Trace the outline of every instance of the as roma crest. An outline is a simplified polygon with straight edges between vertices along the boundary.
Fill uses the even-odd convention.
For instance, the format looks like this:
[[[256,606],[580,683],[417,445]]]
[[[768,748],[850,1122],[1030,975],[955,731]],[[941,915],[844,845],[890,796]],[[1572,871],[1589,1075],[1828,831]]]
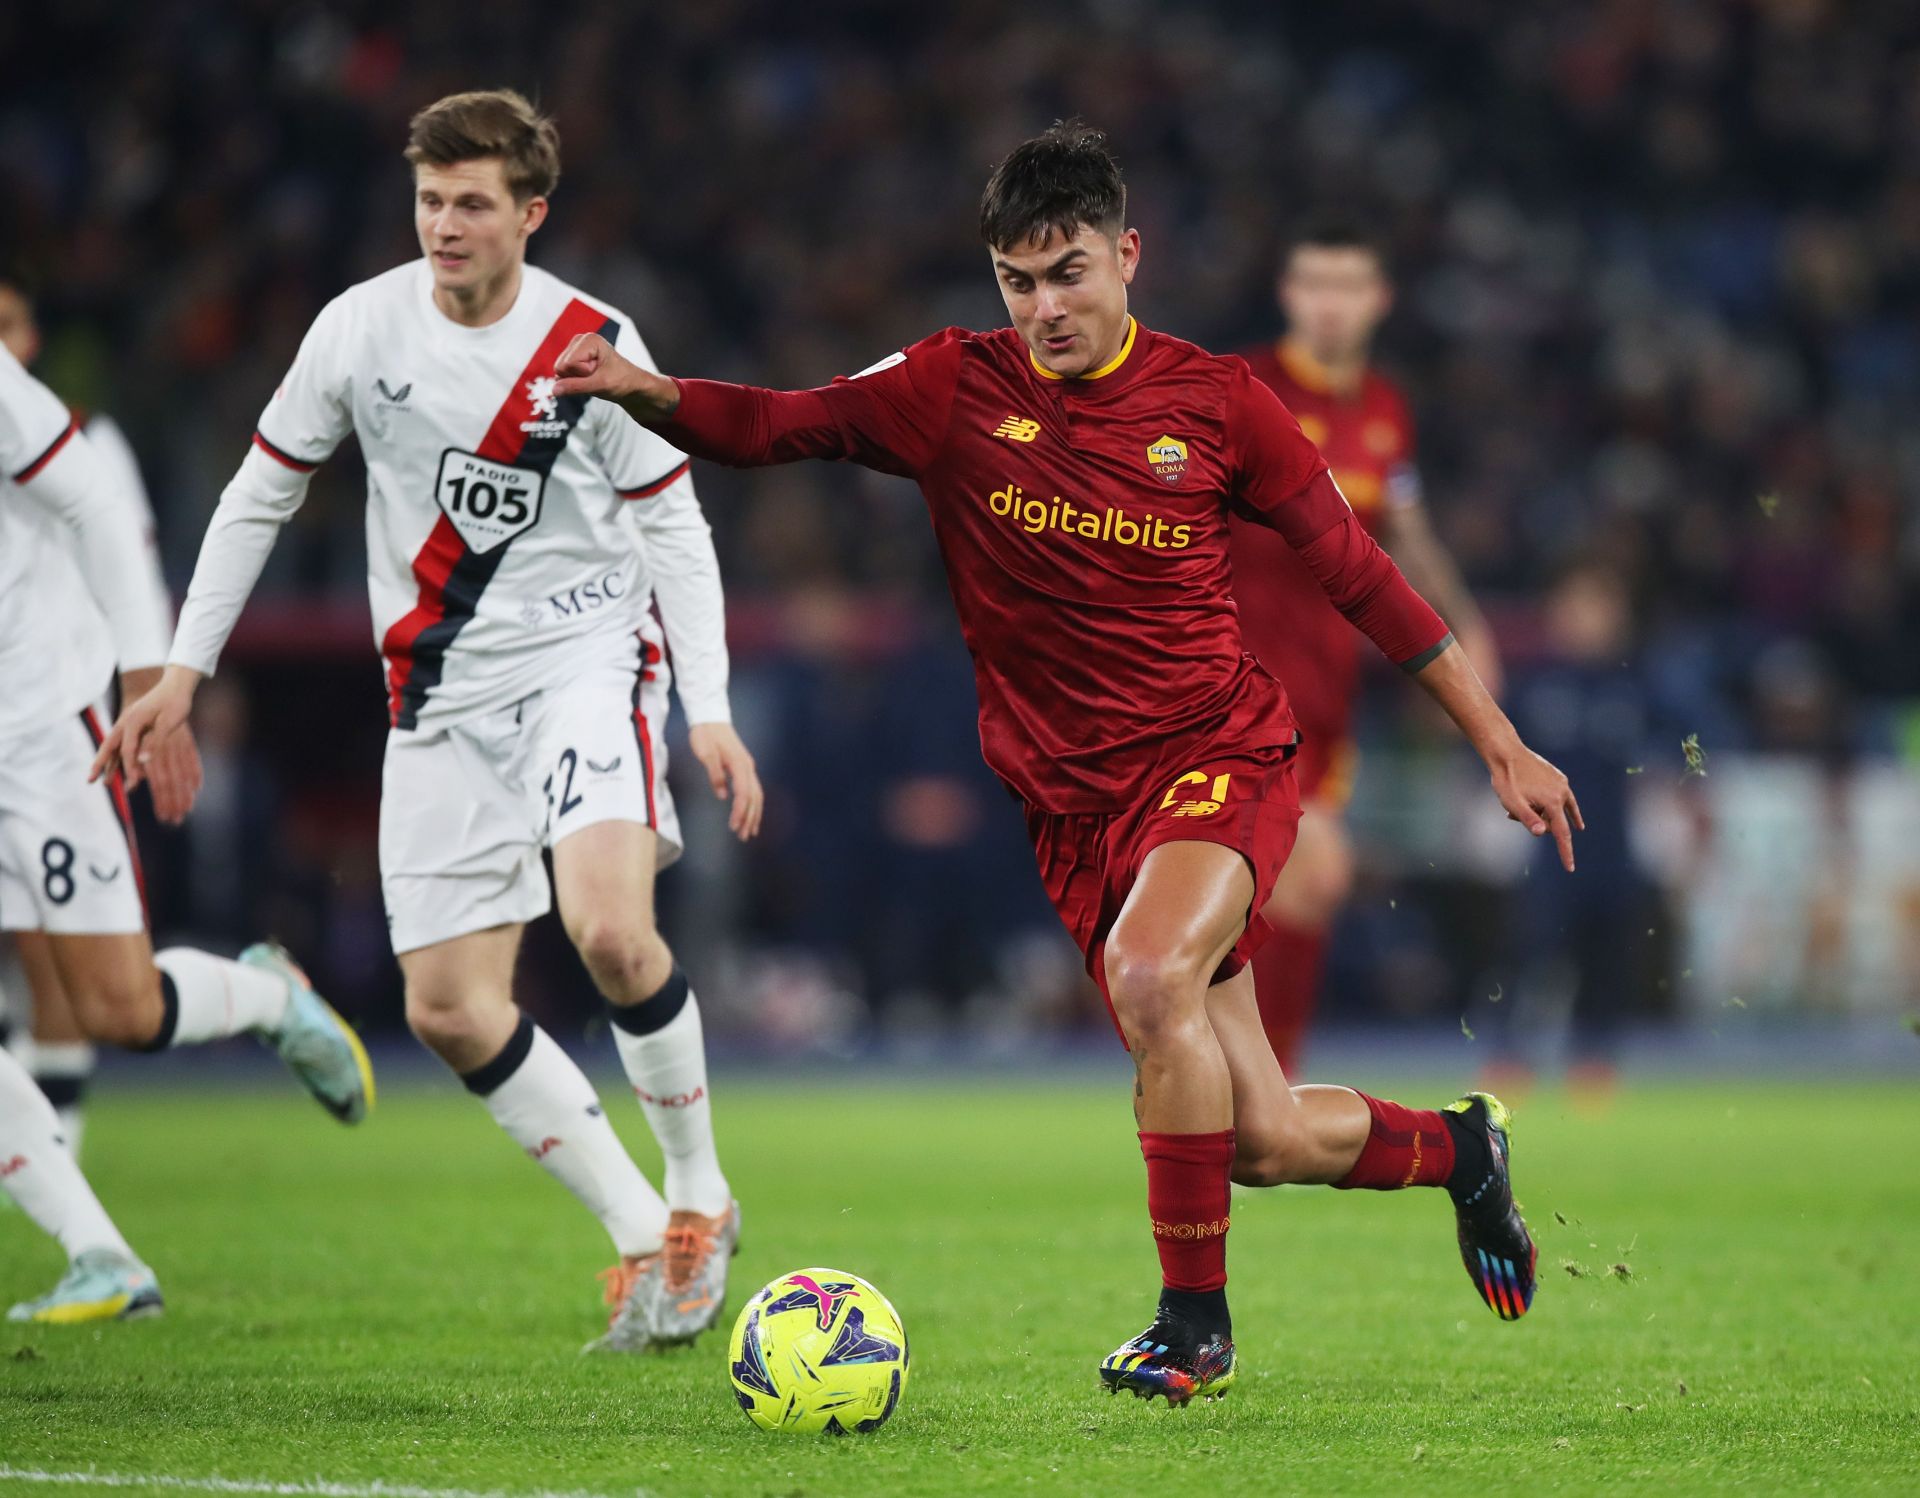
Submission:
[[[1170,485],[1180,484],[1186,470],[1188,458],[1188,447],[1184,441],[1164,435],[1147,447],[1147,463],[1155,475]]]

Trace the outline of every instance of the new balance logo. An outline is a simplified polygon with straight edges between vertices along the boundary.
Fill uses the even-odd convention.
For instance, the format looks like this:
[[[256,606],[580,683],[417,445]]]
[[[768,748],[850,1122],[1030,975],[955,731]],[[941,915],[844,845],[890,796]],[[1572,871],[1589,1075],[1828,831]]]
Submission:
[[[1031,443],[1035,440],[1040,430],[1040,424],[1037,420],[1009,415],[1000,424],[991,435],[1016,442]]]

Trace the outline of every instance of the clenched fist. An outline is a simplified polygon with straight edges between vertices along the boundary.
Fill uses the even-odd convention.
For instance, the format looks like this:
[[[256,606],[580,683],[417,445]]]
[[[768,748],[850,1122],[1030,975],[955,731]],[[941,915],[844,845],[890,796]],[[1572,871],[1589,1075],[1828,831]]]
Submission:
[[[679,388],[673,380],[643,369],[621,355],[608,340],[595,332],[575,336],[555,364],[555,395],[597,397],[614,401],[640,422],[669,417],[679,404]]]

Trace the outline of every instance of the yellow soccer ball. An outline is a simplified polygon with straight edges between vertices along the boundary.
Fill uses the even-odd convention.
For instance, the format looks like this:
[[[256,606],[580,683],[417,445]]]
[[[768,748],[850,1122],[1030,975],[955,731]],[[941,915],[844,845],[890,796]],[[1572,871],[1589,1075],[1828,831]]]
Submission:
[[[909,1344],[898,1314],[883,1295],[864,1280],[837,1270],[811,1267],[778,1277],[750,1299],[735,1322],[729,1349],[731,1383],[741,1408],[755,1424],[768,1431],[843,1434],[876,1430],[891,1416],[905,1388],[909,1370]]]

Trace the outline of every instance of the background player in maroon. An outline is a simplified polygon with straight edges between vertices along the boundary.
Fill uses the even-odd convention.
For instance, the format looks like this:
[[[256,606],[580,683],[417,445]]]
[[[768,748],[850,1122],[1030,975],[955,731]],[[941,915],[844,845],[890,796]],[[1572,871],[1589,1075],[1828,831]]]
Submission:
[[[1367,535],[1296,424],[1242,363],[1141,328],[1126,309],[1142,246],[1125,221],[1125,189],[1103,136],[1076,123],[1024,143],[996,168],[982,202],[982,231],[1013,327],[979,335],[951,328],[821,390],[784,392],[649,374],[595,335],[579,337],[558,362],[558,393],[611,398],[689,453],[740,466],[833,457],[916,478],[927,501],[978,682],[983,755],[1024,806],[1048,891],[1104,989],[1136,1063],[1135,1103],[1164,1287],[1156,1322],[1102,1364],[1105,1383],[1179,1401],[1224,1390],[1235,1374],[1224,1270],[1230,1182],[1449,1186],[1467,1264],[1481,1294],[1504,1318],[1522,1314],[1532,1296],[1534,1251],[1507,1185],[1505,1111],[1480,1094],[1444,1113],[1415,1111],[1337,1087],[1289,1088],[1262,1036],[1245,958],[1265,932],[1258,916],[1291,844],[1298,809],[1291,764],[1296,733],[1280,684],[1242,650],[1227,561],[1227,508],[1266,519],[1296,547],[1331,600],[1440,701],[1487,760],[1502,804],[1535,835],[1554,835],[1569,866],[1578,811],[1563,775],[1524,747],[1436,616]]]
[[[1286,253],[1275,291],[1287,325],[1282,338],[1244,353],[1252,373],[1276,393],[1326,460],[1341,490],[1371,535],[1388,550],[1409,580],[1443,615],[1490,693],[1500,695],[1500,664],[1491,634],[1428,518],[1416,465],[1413,419],[1400,389],[1369,363],[1373,337],[1391,309],[1394,295],[1380,247],[1358,228],[1329,220],[1304,231]],[[1361,663],[1357,634],[1326,598],[1296,553],[1270,528],[1236,516],[1231,529],[1234,587],[1247,648],[1285,683],[1303,737],[1297,763],[1303,808],[1297,845],[1263,913],[1274,933],[1253,961],[1262,1022],[1284,1072],[1294,1076],[1323,973],[1330,925],[1351,889],[1352,857],[1342,820],[1357,761],[1350,733]]]

